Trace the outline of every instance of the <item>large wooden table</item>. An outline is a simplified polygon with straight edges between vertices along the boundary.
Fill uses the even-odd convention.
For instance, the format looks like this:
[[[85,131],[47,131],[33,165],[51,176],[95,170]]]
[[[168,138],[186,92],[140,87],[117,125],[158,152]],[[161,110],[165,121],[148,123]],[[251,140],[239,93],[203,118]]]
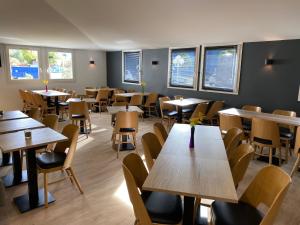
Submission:
[[[129,93],[119,93],[115,94],[116,96],[125,97],[131,98],[131,97],[135,95],[147,96],[151,93],[147,92],[143,92],[145,93],[139,92],[133,92]]]
[[[126,106],[108,106],[107,109],[109,114],[115,114],[121,111],[126,112],[126,111],[130,112],[134,112],[135,111],[141,114],[145,112],[144,111],[138,107],[136,106],[128,106],[128,109],[126,109]]]
[[[44,127],[45,125],[31,118],[27,118],[23,119],[9,120],[0,122],[0,137],[4,134],[18,131],[22,131],[22,133],[24,133],[23,131],[27,129],[34,129]],[[3,183],[5,187],[11,187],[27,181],[27,176],[26,171],[22,171],[21,159],[20,152],[13,152],[13,174],[8,174],[7,176],[3,177]],[[9,153],[2,151],[4,156],[10,155]],[[11,142],[15,142],[19,140],[15,140]],[[2,144],[0,141],[0,145]]]
[[[190,125],[182,124],[175,124],[171,130],[167,139],[160,153],[143,186],[143,190],[165,192],[184,196],[184,214],[183,225],[191,225],[193,220],[193,214],[194,200],[196,197],[205,198],[230,202],[237,202],[238,199],[226,153],[219,127],[207,126],[196,126],[195,131],[195,147],[192,149],[189,148],[190,133]]]
[[[67,96],[71,95],[69,93],[61,92],[53,90],[47,90],[49,91],[41,90],[32,90],[32,92],[33,92],[47,98],[48,106],[50,103],[50,98],[53,97],[55,98],[55,104],[56,110],[56,114],[59,115],[59,104],[58,97],[63,96]]]
[[[178,116],[177,115],[177,120],[180,124],[182,121],[182,108],[188,106],[196,105],[197,104],[210,102],[210,100],[199,99],[195,98],[187,98],[185,99],[180,99],[165,101],[164,103],[173,105],[177,106]]]
[[[42,206],[44,203],[44,192],[42,189],[38,190],[38,181],[36,159],[36,150],[46,147],[49,144],[64,141],[68,139],[61,134],[49,128],[41,128],[39,129],[32,130],[32,138],[28,140],[25,139],[24,132],[22,131],[0,135],[0,148],[4,153],[15,152],[19,153],[21,149],[22,150],[26,151],[26,160],[28,179],[28,194],[27,194],[14,198],[14,202],[18,208],[22,213],[33,209]],[[49,192],[48,195],[48,202],[50,203],[56,200],[52,196]]]
[[[258,118],[273,121],[277,123],[295,126],[300,126],[300,118],[298,117],[293,117],[268,113],[258,112],[249,111],[235,108],[230,108],[228,109],[219,111],[220,114],[224,114],[235,115],[244,118],[250,119],[254,118]]]

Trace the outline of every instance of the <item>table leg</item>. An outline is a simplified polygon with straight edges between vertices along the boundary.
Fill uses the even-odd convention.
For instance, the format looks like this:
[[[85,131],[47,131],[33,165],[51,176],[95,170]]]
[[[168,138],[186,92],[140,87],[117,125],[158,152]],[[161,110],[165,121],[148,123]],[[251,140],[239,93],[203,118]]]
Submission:
[[[12,163],[10,159],[10,153],[2,153],[2,161],[0,167],[9,166],[7,165],[12,165]]]
[[[19,151],[14,151],[13,154],[13,174],[10,174],[2,178],[4,186],[6,187],[10,187],[14,186],[27,182],[27,172],[22,170],[21,158],[20,153]]]
[[[177,119],[178,123],[182,123],[182,107],[180,106],[177,107],[178,112]]]
[[[60,116],[59,115],[59,107],[58,96],[55,96],[55,101],[56,115]]]
[[[44,205],[44,193],[43,189],[38,189],[38,178],[36,160],[36,150],[42,148],[40,147],[38,148],[34,148],[27,150],[26,159],[27,166],[28,180],[28,194],[27,194],[14,198],[14,201],[21,213],[23,213],[31,210],[35,208],[40,207]],[[52,195],[48,192],[48,203],[54,202],[55,200]]]
[[[182,225],[190,225],[194,224],[194,206],[195,198],[193,197],[184,196],[184,212]]]

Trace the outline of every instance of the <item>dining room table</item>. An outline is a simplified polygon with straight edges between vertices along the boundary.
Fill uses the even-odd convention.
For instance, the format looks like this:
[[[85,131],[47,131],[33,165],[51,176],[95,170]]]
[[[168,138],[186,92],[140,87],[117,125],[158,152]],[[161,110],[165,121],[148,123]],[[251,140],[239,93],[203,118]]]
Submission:
[[[22,131],[24,134],[24,130],[41,128],[46,126],[44,124],[31,118],[22,118],[24,119],[8,120],[0,122],[0,137],[5,134],[9,133],[13,133],[18,131]],[[10,187],[18,185],[22,183],[27,182],[27,172],[22,170],[22,166],[21,161],[22,163],[20,152],[16,151],[15,150],[12,154],[13,173],[7,175],[2,178],[3,183],[5,187]],[[10,152],[0,151],[5,155],[10,154]],[[14,142],[13,139],[12,142]]]
[[[194,98],[182,98],[180,99],[171,100],[167,101],[164,101],[164,103],[176,106],[178,115],[177,116],[177,121],[178,123],[182,123],[183,113],[183,107],[187,107],[195,105],[202,103],[208,103],[211,101],[209,100]]]
[[[18,153],[22,150],[26,152],[26,163],[28,179],[28,189],[27,193],[20,196],[14,198],[13,200],[15,204],[21,213],[23,213],[44,205],[44,190],[38,188],[38,173],[36,161],[36,150],[44,148],[49,144],[55,143],[68,140],[65,136],[50,128],[39,128],[31,130],[31,138],[26,138],[23,131],[14,132],[0,135],[0,147],[3,152],[7,153],[9,152]],[[51,193],[48,193],[48,203],[54,202],[55,200]]]
[[[208,126],[196,125],[194,135],[194,147],[190,149],[191,126],[187,124],[180,124],[176,123],[172,128],[165,143],[162,148],[160,153],[142,187],[143,190],[148,191],[164,192],[172,194],[184,196],[184,212],[182,224],[187,225],[193,224],[195,198],[201,198],[224,201],[234,203],[238,203],[238,198],[231,172],[220,130],[218,126]]]
[[[51,104],[51,98],[55,97],[54,98],[55,100],[54,102],[56,113],[56,115],[60,116],[59,115],[59,97],[66,96],[70,96],[71,94],[54,90],[32,90],[32,92],[40,95],[46,98],[48,106],[52,105]]]
[[[15,110],[11,111],[2,111],[2,113],[0,113],[0,122],[4,121],[11,120],[21,119],[28,118],[28,115],[27,115],[19,110]],[[0,163],[0,167],[11,165],[12,165],[12,163],[10,155],[11,155],[10,153],[4,154],[2,152],[2,159]]]

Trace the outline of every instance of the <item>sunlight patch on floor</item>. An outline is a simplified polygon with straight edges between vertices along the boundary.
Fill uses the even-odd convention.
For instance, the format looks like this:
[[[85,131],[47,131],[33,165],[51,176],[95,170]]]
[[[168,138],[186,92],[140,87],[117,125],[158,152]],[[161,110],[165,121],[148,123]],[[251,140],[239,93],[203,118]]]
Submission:
[[[128,193],[126,183],[124,179],[123,181],[116,191],[115,190],[114,196],[116,197],[128,206],[132,206]]]
[[[90,136],[87,138],[85,136],[83,140],[82,137],[79,137],[77,145],[77,150],[78,150],[90,143],[94,141],[94,138]]]

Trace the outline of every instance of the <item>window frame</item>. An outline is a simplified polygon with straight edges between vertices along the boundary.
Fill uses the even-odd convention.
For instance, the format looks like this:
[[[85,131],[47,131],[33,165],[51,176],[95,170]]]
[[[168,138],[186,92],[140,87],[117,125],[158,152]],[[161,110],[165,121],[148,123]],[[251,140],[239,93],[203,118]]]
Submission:
[[[243,44],[241,43],[229,43],[227,44],[223,44],[213,45],[207,44],[209,45],[202,45],[201,58],[201,64],[200,62],[201,67],[200,72],[199,87],[199,91],[205,92],[209,92],[226,94],[237,95],[239,94],[240,80],[241,67],[242,55]],[[234,47],[232,46],[236,46],[237,49],[236,66],[237,64],[235,82],[234,87],[232,92],[218,89],[206,89],[203,87],[204,83],[205,76],[204,72],[205,68],[205,58],[206,48],[219,48]]]
[[[45,75],[46,79],[50,80],[56,82],[54,81],[63,82],[67,82],[74,81],[76,80],[75,71],[74,64],[75,66],[74,51],[75,50],[69,49],[51,48],[46,48],[45,51]],[[73,77],[70,79],[51,79],[50,77],[50,73],[48,72],[49,64],[48,56],[49,52],[60,52],[71,53],[72,59],[72,73]]]
[[[199,57],[200,47],[198,46],[189,46],[185,47],[170,47],[168,53],[168,73],[167,88],[173,89],[192,90],[197,90],[199,74]],[[181,49],[195,49],[195,65],[194,78],[193,87],[184,86],[177,85],[179,86],[173,85],[171,85],[171,61],[172,51],[175,50],[179,50]]]
[[[2,60],[2,68],[6,68],[5,69],[7,72],[7,78],[9,82],[34,82],[39,81],[42,79],[43,75],[43,60],[42,51],[40,47],[23,45],[14,45],[8,44],[10,45],[5,45],[5,51],[4,60]],[[9,50],[11,49],[21,49],[37,51],[38,55],[38,79],[12,79],[11,68]],[[5,59],[6,60],[6,64],[5,62]]]
[[[141,84],[142,76],[142,68],[143,54],[141,49],[137,49],[135,50],[126,50],[122,51],[122,83],[124,84],[139,85]],[[134,82],[126,81],[125,79],[125,75],[124,71],[125,67],[125,53],[127,53],[128,52],[139,52],[139,78],[138,82]]]

